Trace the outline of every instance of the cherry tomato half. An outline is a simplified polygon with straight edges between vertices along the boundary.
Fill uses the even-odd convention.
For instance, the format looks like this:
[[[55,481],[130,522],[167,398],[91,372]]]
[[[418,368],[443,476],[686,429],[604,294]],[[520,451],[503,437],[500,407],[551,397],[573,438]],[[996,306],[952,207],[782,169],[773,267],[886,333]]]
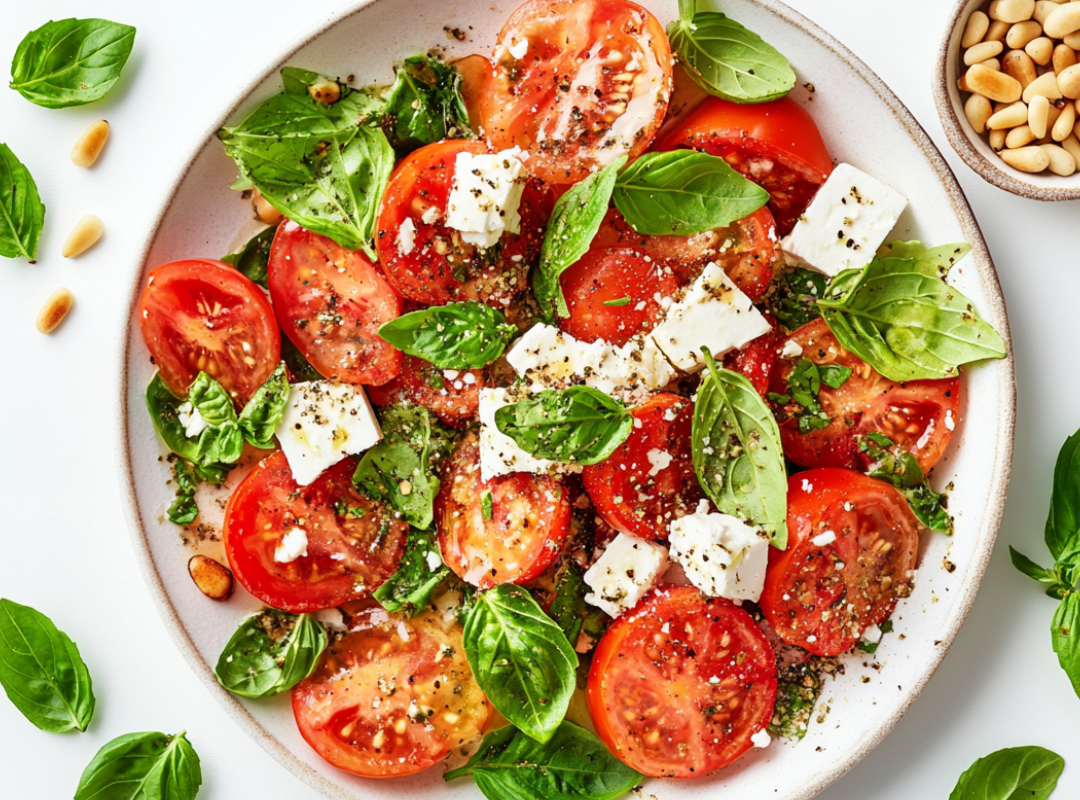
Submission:
[[[390,382],[378,387],[369,387],[367,394],[373,404],[383,406],[404,402],[419,404],[429,409],[448,425],[461,427],[477,416],[479,405],[479,391],[484,385],[483,370],[458,371],[454,370],[439,370],[423,359],[405,355],[401,372]]]
[[[773,330],[753,340],[742,348],[727,354],[724,360],[725,367],[743,374],[763,397],[769,393],[771,377],[776,367],[785,339],[783,332],[772,317],[765,315]]]

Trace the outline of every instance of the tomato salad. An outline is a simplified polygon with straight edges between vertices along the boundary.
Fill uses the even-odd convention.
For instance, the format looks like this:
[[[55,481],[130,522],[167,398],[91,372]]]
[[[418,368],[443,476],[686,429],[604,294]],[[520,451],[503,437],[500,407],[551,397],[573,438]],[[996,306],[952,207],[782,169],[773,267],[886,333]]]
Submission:
[[[151,271],[138,307],[143,336],[158,371],[146,394],[153,422],[170,452],[178,494],[167,515],[181,526],[197,523],[199,483],[228,485],[223,548],[234,578],[267,609],[242,621],[216,668],[223,687],[248,698],[289,692],[300,733],[318,754],[338,768],[369,779],[408,775],[454,760],[446,779],[471,776],[486,796],[614,797],[648,778],[705,777],[774,737],[801,739],[830,660],[876,644],[916,577],[920,537],[952,532],[946,501],[927,480],[960,422],[964,364],[1005,356],[1004,342],[945,277],[969,247],[886,241],[908,199],[850,164],[834,163],[812,116],[789,96],[796,76],[782,54],[725,15],[683,9],[666,30],[648,10],[627,0],[529,0],[508,18],[491,53],[448,64],[433,52],[404,59],[393,86],[363,88],[290,66],[282,72],[284,91],[218,134],[241,174],[235,187],[281,215],[237,254],[169,263]]]

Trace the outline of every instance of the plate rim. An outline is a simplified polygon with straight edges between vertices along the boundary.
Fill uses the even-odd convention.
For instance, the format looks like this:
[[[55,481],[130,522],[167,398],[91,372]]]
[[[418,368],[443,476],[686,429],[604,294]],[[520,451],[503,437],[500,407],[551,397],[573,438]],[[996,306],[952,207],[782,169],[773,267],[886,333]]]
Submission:
[[[951,168],[920,123],[878,75],[842,43],[804,15],[779,0],[745,0],[776,15],[829,50],[873,90],[920,149],[948,195],[965,238],[969,241],[979,278],[987,295],[987,316],[994,317],[1007,349],[1007,357],[997,362],[999,395],[998,432],[990,491],[991,503],[984,511],[979,537],[983,544],[955,600],[930,665],[919,680],[910,685],[902,705],[856,748],[821,770],[789,800],[808,800],[847,773],[890,733],[940,667],[973,604],[993,552],[1004,511],[1013,458],[1017,396],[1011,331],[999,276],[975,216]],[[119,330],[118,360],[114,364],[118,393],[114,400],[121,503],[136,560],[153,603],[178,650],[197,677],[238,726],[280,764],[306,784],[330,799],[355,800],[356,795],[331,781],[302,760],[262,726],[242,703],[218,684],[211,665],[202,658],[169,597],[154,562],[136,495],[128,430],[128,404],[131,327],[135,320],[135,305],[141,292],[141,280],[130,281],[125,315]],[[276,49],[268,67],[249,74],[234,99],[182,152],[187,154],[175,163],[175,178],[156,199],[158,211],[139,250],[136,277],[143,274],[151,248],[187,172],[216,133],[262,83],[277,72],[295,54],[336,25],[374,5],[395,0],[357,0],[334,11],[299,37]]]

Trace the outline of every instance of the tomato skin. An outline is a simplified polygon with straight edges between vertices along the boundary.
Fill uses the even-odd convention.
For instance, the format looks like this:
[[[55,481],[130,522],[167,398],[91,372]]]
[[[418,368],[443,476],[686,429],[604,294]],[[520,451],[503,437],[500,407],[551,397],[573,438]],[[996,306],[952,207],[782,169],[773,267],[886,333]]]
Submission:
[[[367,597],[396,570],[404,550],[408,527],[383,507],[355,492],[351,478],[359,459],[350,456],[324,472],[307,487],[297,486],[283,452],[277,450],[257,465],[234,490],[226,508],[223,528],[226,554],[235,576],[250,593],[272,607],[298,614],[337,606],[351,600]],[[287,531],[300,526],[308,536],[307,554],[289,563],[276,562],[273,553]],[[358,517],[337,515],[335,505],[341,501],[363,513]]]
[[[769,391],[771,377],[776,367],[786,337],[775,320],[768,315],[764,315],[773,329],[753,340],[742,348],[725,355],[724,366],[745,376],[761,396],[766,397]]]
[[[259,287],[231,266],[219,261],[199,259],[172,262],[158,267],[151,272],[139,301],[138,317],[143,338],[166,386],[178,397],[185,397],[198,373],[204,370],[222,385],[240,408],[269,377],[281,359],[280,337],[271,305]]]
[[[778,417],[784,453],[795,463],[805,467],[836,467],[867,471],[873,460],[859,448],[860,437],[872,432],[878,432],[890,438],[899,450],[911,452],[926,472],[944,455],[959,413],[961,387],[959,378],[913,381],[898,383],[885,378],[857,356],[842,348],[823,320],[817,319],[793,332],[787,339],[802,347],[802,356],[820,364],[836,364],[853,369],[852,375],[838,390],[822,385],[819,397],[822,407],[832,421],[827,428],[799,434],[797,420]],[[772,375],[770,390],[778,394],[786,393],[788,379],[798,360],[779,359]]]
[[[409,402],[421,405],[429,409],[445,423],[454,427],[462,427],[477,416],[479,408],[479,392],[484,386],[484,375],[482,370],[460,371],[458,377],[452,380],[445,375],[448,371],[438,370],[427,361],[405,354],[401,371],[397,377],[388,383],[366,390],[370,401],[377,406],[384,406],[402,402]]]
[[[836,656],[852,648],[869,626],[883,623],[892,613],[899,599],[909,595],[918,556],[920,525],[903,496],[888,483],[848,470],[826,468],[810,470],[791,476],[788,483],[788,547],[783,552],[772,547],[760,607],[780,638],[818,655]],[[830,530],[836,537],[832,543],[817,546],[812,540]]]
[[[782,235],[788,233],[833,169],[832,159],[810,114],[789,98],[753,105],[739,104],[716,97],[709,97],[658,144],[657,149],[663,151],[685,148],[696,149],[726,159],[736,171],[765,188],[771,195],[770,206]]]
[[[279,225],[272,244],[268,267],[268,287],[281,328],[316,370],[326,378],[354,384],[380,385],[395,377],[401,369],[402,353],[376,335],[379,327],[404,313],[404,301],[392,288],[378,268],[361,252],[346,250],[329,238],[310,232],[289,219]]]
[[[729,763],[752,747],[751,736],[765,728],[772,717],[777,691],[776,657],[771,645],[747,612],[724,599],[707,600],[693,587],[667,585],[653,589],[636,607],[613,622],[596,649],[588,680],[588,705],[599,736],[620,760],[647,776],[680,779],[703,777]]]
[[[667,539],[671,520],[693,513],[704,496],[694,473],[691,452],[691,432],[694,407],[691,401],[673,394],[661,393],[631,411],[636,424],[629,438],[605,461],[584,468],[582,475],[585,488],[599,515],[615,530],[645,539]],[[671,459],[661,467],[665,455]]]
[[[480,108],[486,140],[495,151],[518,146],[529,153],[528,168],[533,175],[548,183],[575,183],[627,152],[632,161],[646,149],[664,119],[671,92],[673,58],[664,28],[649,11],[627,0],[527,0],[504,24],[491,60],[493,67]],[[529,49],[519,58],[510,50],[524,39]],[[634,114],[628,114],[628,105],[634,104]]]
[[[482,589],[501,583],[524,583],[537,577],[554,563],[569,532],[571,516],[570,492],[559,477],[520,472],[497,477],[485,482],[480,479],[479,458],[479,439],[474,432],[464,437],[448,460],[435,506],[435,514],[441,551],[445,563],[463,580]],[[491,519],[483,518],[482,495],[491,492]]]
[[[385,778],[415,774],[440,762],[452,749],[479,739],[491,713],[491,706],[475,681],[464,654],[460,628],[431,610],[411,619],[392,617],[380,608],[371,608],[353,617],[348,635],[330,644],[315,672],[291,691],[293,711],[301,735],[316,752],[334,766],[366,778]],[[431,709],[431,718],[409,714],[412,703],[418,710]]]

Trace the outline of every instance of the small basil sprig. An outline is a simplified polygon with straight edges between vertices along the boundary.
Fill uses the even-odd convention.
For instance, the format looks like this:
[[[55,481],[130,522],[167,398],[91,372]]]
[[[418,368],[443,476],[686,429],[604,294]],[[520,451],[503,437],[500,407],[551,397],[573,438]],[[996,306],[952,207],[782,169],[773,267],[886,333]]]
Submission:
[[[556,203],[546,230],[539,261],[531,280],[533,292],[538,301],[542,317],[549,323],[554,323],[556,313],[561,317],[569,317],[569,311],[559,281],[560,275],[581,258],[588,250],[606,215],[619,170],[628,162],[624,154],[602,169],[571,187]]]
[[[46,209],[40,198],[36,184],[30,172],[6,144],[0,143],[0,256],[7,258],[25,257],[29,263],[35,263],[37,249],[43,226]]]
[[[788,94],[795,85],[796,76],[787,59],[758,35],[719,12],[697,12],[695,0],[679,0],[680,16],[667,27],[670,42],[687,74],[704,90],[719,97],[739,103],[762,103],[778,99]]]
[[[450,303],[407,313],[381,326],[378,333],[380,337],[405,353],[426,360],[439,369],[478,369],[488,365],[500,357],[508,344],[518,333],[516,326],[507,323],[504,315],[492,307],[472,301]]]
[[[547,743],[541,744],[512,727],[505,727],[487,735],[478,750],[464,766],[446,773],[444,779],[448,781],[471,775],[478,787],[489,800],[517,800],[521,798],[543,798],[547,800],[612,800],[625,794],[640,784],[643,776],[616,759],[597,736],[572,723],[563,721]]]
[[[307,614],[296,615],[274,609],[265,609],[243,621],[225,646],[215,668],[215,674],[222,687],[235,694],[250,698],[266,697],[287,691],[311,674],[328,642],[326,630],[314,616]]]
[[[223,256],[220,260],[231,265],[248,278],[263,288],[267,288],[268,264],[272,243],[277,230],[277,226],[271,226],[252,237],[239,252]]]
[[[237,423],[245,440],[253,446],[264,450],[273,448],[275,432],[285,412],[290,392],[285,365],[280,363],[271,375],[260,387],[246,404],[237,418]]]
[[[200,759],[183,732],[172,736],[157,732],[140,732],[117,737],[102,747],[84,771],[73,800],[194,800],[202,783]]]
[[[904,495],[916,516],[928,529],[950,535],[953,531],[953,519],[946,509],[944,496],[933,491],[916,457],[908,451],[896,453],[887,449],[894,446],[894,442],[882,434],[874,432],[859,438],[859,448],[874,461],[867,475],[889,482]]]
[[[435,531],[412,528],[406,543],[406,548],[396,572],[373,593],[373,597],[390,613],[412,616],[426,609],[435,593],[450,571],[443,562],[440,550],[435,538]]]
[[[12,80],[10,86],[36,105],[54,109],[87,104],[103,98],[118,80],[132,50],[136,31],[134,27],[101,19],[65,19],[49,22],[26,36],[17,48],[12,65]]]
[[[94,713],[95,703],[90,674],[74,642],[56,627],[48,617],[35,609],[0,598],[0,682],[10,700],[23,715],[38,728],[48,732],[85,731]]]
[[[178,525],[189,525],[197,518],[199,511],[196,501],[197,481],[191,464],[184,459],[178,457],[172,465],[177,488],[174,500],[167,510],[167,515],[171,522]]]
[[[695,472],[702,489],[719,511],[750,521],[769,532],[773,545],[781,549],[786,547],[787,536],[786,513],[787,477],[778,426],[767,404],[744,376],[734,371],[718,368],[707,348],[703,348],[708,371],[700,387],[695,405],[692,427],[692,456]]]
[[[468,662],[479,685],[499,712],[524,733],[540,742],[547,742],[553,737],[564,718],[576,685],[577,654],[559,626],[546,615],[527,590],[512,584],[501,584],[477,595],[465,620],[463,642]]]
[[[499,408],[494,415],[497,430],[513,439],[520,448],[533,456],[554,461],[569,462],[585,466],[598,463],[609,457],[631,434],[634,419],[624,404],[593,388],[579,385],[563,390],[544,390],[526,399]]]
[[[781,405],[795,407],[784,411],[792,414],[797,421],[799,434],[806,434],[813,430],[823,430],[832,422],[821,405],[819,395],[822,383],[834,389],[840,389],[853,372],[850,368],[835,364],[819,365],[807,358],[801,358],[796,364],[788,378],[786,395],[772,393],[768,395],[770,400]]]
[[[769,305],[769,311],[787,330],[794,330],[821,316],[816,304],[817,300],[824,297],[829,279],[822,273],[799,267],[778,274],[774,279],[772,291],[766,301]]]
[[[1026,746],[1000,750],[979,759],[961,775],[955,787],[949,796],[949,800],[1047,800],[1054,791],[1065,764],[1061,756],[1038,746]]]
[[[447,138],[471,138],[470,120],[461,92],[463,78],[456,68],[431,55],[418,55],[405,59],[397,72],[395,82],[386,100],[384,130],[395,148],[406,151]]]

